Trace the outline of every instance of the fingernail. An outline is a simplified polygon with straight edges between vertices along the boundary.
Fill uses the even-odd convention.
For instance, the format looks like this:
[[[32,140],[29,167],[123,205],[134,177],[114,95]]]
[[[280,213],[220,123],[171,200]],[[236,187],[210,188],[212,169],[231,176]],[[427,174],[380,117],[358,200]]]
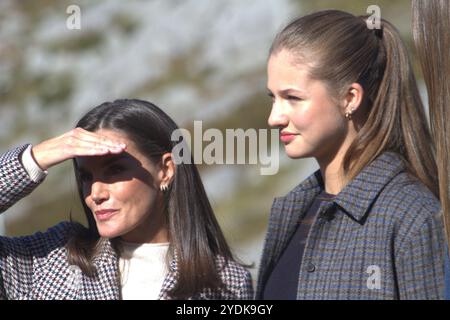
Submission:
[[[116,151],[122,151],[124,148],[121,146],[115,146],[111,148],[111,150]]]

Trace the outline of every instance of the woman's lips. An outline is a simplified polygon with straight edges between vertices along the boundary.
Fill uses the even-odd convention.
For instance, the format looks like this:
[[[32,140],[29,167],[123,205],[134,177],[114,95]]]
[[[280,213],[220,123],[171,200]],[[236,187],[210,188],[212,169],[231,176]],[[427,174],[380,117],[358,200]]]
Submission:
[[[103,221],[107,220],[119,210],[115,209],[108,209],[106,210],[101,210],[95,211],[95,215],[98,221]]]
[[[298,134],[290,133],[281,133],[280,136],[280,140],[284,143],[288,143],[295,139],[295,138],[297,135]]]

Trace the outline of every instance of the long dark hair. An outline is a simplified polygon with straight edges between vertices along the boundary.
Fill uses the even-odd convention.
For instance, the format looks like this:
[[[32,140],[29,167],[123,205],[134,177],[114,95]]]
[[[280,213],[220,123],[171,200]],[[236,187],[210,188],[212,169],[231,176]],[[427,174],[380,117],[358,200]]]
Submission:
[[[450,150],[450,27],[450,4],[448,0],[428,0],[424,1],[412,0],[413,36],[428,93],[428,99],[431,129],[435,143],[439,183],[439,195],[443,213],[443,217],[448,243],[450,243],[450,160],[449,154]]]
[[[167,220],[169,230],[170,246],[169,251],[175,254],[177,265],[177,283],[170,293],[175,298],[185,298],[191,296],[205,288],[215,289],[223,286],[216,263],[216,258],[219,254],[227,261],[232,259],[232,255],[217,221],[204,189],[199,173],[191,157],[191,164],[182,163],[176,165],[175,175],[168,191],[165,195]],[[136,145],[139,151],[156,164],[164,153],[171,152],[174,146],[182,141],[171,141],[172,132],[178,128],[174,121],[158,107],[146,101],[131,99],[103,103],[90,111],[75,125],[91,132],[101,129],[117,130],[126,134]],[[101,242],[107,240],[100,238],[92,213],[84,202],[76,161],[73,161],[79,194],[88,223],[88,228],[83,227],[79,224],[74,224],[74,230],[71,240],[68,244],[68,256],[71,263],[79,266],[86,274],[91,276],[95,274],[95,268],[92,262],[94,257],[102,247]]]
[[[436,167],[434,148],[414,75],[406,49],[396,28],[386,20],[381,19],[381,29],[370,30],[367,26],[367,16],[356,16],[339,10],[324,10],[304,16],[293,21],[277,35],[271,47],[270,54],[275,54],[283,49],[290,51],[300,61],[309,64],[309,74],[312,79],[324,81],[331,93],[336,97],[342,96],[350,84],[357,82],[364,88],[363,101],[357,112],[361,112],[365,121],[347,151],[343,161],[344,174],[347,182],[354,178],[362,169],[384,151],[393,151],[402,156],[409,172],[420,179],[434,194],[438,196],[437,187]]]

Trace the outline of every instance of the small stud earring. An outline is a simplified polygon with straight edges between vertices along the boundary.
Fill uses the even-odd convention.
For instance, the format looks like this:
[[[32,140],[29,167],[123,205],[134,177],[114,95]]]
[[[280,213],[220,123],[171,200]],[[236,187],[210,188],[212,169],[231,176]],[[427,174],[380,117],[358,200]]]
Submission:
[[[162,184],[161,186],[160,184],[160,189],[162,192],[166,192],[168,190],[168,186],[166,184]]]
[[[345,117],[349,120],[353,119],[352,118],[352,115],[355,110],[353,107],[349,110],[351,111],[347,111],[345,114]]]

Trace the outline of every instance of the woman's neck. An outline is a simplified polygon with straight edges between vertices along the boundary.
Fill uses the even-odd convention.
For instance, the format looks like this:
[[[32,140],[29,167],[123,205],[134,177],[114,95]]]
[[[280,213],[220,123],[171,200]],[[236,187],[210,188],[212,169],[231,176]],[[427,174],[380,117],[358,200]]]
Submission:
[[[327,153],[325,152],[320,156],[315,157],[319,165],[324,183],[324,188],[327,193],[336,195],[344,188],[349,181],[348,181],[343,169],[343,160],[350,146],[356,138],[360,125],[358,125],[358,131],[355,127],[356,120],[348,124],[347,134],[341,143],[336,143],[336,149],[331,150]]]
[[[343,161],[347,148],[339,148],[341,149],[334,154],[321,157],[315,157],[319,165],[323,180],[324,184],[324,188],[327,193],[336,195],[344,188],[347,183],[344,172],[343,167]]]
[[[336,195],[344,188],[345,182],[343,177],[343,173],[334,163],[330,163],[326,165],[319,164],[322,176],[324,183],[324,189],[327,193]]]

